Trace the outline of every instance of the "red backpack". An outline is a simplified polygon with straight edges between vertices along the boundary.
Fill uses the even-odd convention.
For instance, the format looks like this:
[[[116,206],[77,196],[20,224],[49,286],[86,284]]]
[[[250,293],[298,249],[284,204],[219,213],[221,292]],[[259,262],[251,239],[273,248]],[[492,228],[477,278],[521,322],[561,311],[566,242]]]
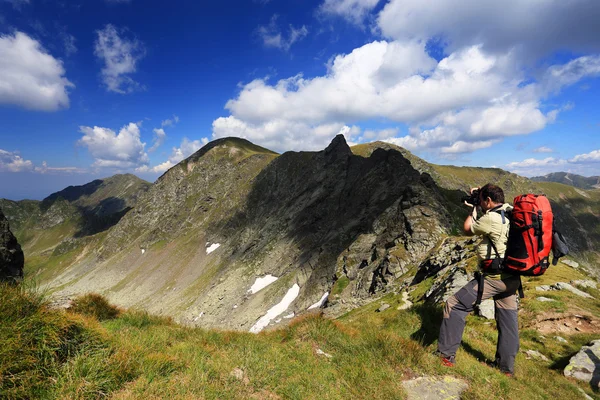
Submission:
[[[519,275],[532,276],[543,275],[550,264],[549,256],[553,246],[553,222],[554,218],[549,200],[543,195],[526,194],[515,197],[512,211],[508,241],[503,264],[504,271]]]

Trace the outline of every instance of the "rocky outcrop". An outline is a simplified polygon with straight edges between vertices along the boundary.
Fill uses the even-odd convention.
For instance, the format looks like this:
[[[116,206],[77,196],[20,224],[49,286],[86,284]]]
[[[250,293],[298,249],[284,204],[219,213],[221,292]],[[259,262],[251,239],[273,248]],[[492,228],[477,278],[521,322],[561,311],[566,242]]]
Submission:
[[[20,245],[18,244],[17,240],[10,230],[9,223],[0,209],[0,281],[9,282],[17,282],[21,281],[23,277],[24,255]]]
[[[584,346],[576,355],[572,357],[569,363],[564,370],[564,375],[570,377],[587,382],[594,388],[600,388],[600,340],[596,340],[591,342],[588,346]]]

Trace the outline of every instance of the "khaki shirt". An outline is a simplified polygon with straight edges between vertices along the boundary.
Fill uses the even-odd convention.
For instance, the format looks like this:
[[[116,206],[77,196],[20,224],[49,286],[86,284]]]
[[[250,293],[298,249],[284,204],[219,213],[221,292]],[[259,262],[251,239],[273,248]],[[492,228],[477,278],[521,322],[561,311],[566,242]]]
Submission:
[[[500,257],[503,257],[506,249],[509,231],[509,220],[506,216],[503,224],[500,210],[508,211],[513,207],[505,202],[500,208],[486,211],[483,215],[476,220],[472,222],[471,228],[471,232],[476,235],[482,236],[482,241],[477,245],[476,252],[480,260],[491,259],[497,258],[496,253],[490,243],[490,240],[492,240],[498,252]],[[489,277],[496,277],[494,274]],[[498,278],[501,276],[498,274]]]

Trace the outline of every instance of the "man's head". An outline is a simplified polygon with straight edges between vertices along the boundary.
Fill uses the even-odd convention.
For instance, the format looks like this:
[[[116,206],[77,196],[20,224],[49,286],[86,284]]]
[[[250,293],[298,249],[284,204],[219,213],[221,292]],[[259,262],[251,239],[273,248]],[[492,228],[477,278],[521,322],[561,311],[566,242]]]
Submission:
[[[503,190],[499,187],[495,185],[488,183],[480,189],[480,205],[483,210],[486,211],[504,203],[504,195]]]

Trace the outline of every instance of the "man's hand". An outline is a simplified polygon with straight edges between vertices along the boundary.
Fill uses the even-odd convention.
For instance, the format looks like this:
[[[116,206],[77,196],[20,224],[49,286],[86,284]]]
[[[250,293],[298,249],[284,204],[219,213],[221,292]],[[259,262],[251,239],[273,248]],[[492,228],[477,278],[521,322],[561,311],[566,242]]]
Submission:
[[[476,209],[473,204],[469,203],[466,201],[463,203],[469,207],[474,208],[474,212],[476,213]],[[479,190],[480,188],[476,187],[478,188],[471,188],[470,190],[470,194],[473,194],[473,192]]]

